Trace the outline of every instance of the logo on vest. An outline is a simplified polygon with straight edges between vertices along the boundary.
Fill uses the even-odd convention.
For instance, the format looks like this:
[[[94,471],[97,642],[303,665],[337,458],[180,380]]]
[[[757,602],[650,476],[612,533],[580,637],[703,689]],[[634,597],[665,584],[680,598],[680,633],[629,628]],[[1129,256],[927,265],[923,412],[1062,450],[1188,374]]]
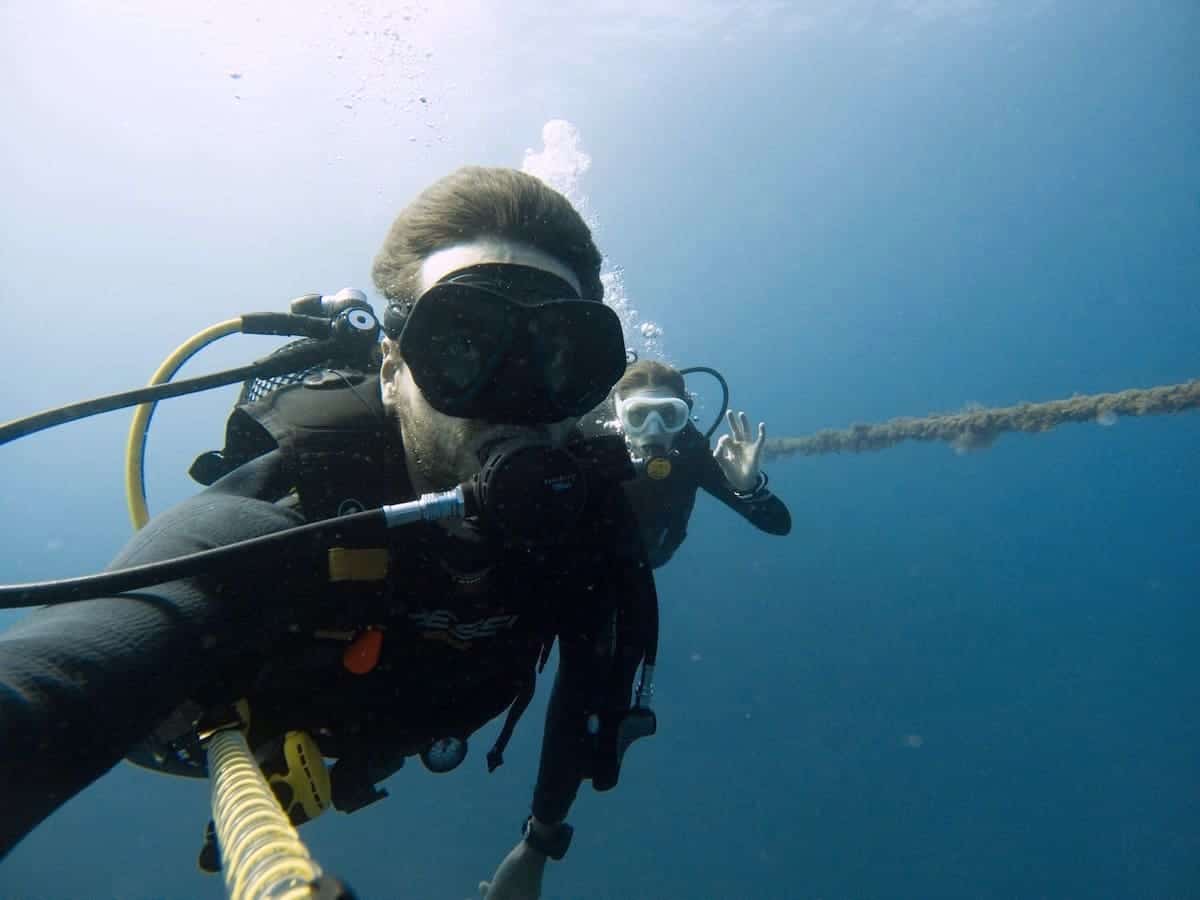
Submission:
[[[495,637],[499,632],[511,629],[520,617],[516,614],[496,615],[469,622],[460,622],[457,616],[448,610],[410,612],[407,617],[421,632],[423,639],[443,642],[456,649],[463,650],[468,649],[475,640]]]

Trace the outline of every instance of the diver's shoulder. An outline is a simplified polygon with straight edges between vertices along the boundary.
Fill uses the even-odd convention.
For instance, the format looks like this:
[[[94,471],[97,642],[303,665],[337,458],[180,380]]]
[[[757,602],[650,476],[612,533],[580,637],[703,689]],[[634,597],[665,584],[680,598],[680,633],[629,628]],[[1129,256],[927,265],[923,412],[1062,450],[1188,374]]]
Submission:
[[[223,485],[224,489],[209,488],[156,515],[130,539],[112,565],[118,567],[137,565],[215,548],[303,524],[304,519],[297,510],[285,502],[273,502]]]
[[[384,428],[387,418],[383,405],[378,378],[354,370],[322,369],[310,373],[301,381],[272,392],[263,398],[239,407],[245,414],[265,428],[278,443],[298,430],[368,430],[373,426]]]

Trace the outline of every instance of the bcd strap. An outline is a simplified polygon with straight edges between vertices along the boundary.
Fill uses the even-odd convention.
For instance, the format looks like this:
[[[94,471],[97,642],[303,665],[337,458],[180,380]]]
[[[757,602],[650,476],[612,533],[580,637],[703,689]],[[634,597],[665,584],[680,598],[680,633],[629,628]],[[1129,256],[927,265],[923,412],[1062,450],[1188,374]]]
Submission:
[[[487,766],[490,773],[503,764],[503,752],[506,748],[511,738],[516,726],[535,693],[536,676],[531,672],[519,692],[510,705],[501,731],[487,755]]]

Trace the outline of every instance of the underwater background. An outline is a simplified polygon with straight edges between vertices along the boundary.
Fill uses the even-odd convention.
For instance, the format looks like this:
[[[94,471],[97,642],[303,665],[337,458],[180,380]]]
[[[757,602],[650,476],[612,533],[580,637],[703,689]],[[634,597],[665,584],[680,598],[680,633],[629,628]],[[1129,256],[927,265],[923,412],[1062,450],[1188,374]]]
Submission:
[[[321,4],[48,0],[0,7],[0,195],[1,420],[142,384],[171,350],[201,328],[248,311],[283,310],[293,296],[351,285],[370,290],[369,266],[394,215],[427,184],[462,164],[526,166],[569,194],[592,221],[633,346],[678,365],[714,365],[731,380],[734,404],[780,437],[902,416],[1182,382],[1200,376],[1200,6],[1191,0],[749,0],[603,0],[546,7],[531,0]],[[580,791],[571,854],[548,869],[545,898],[1200,898],[1200,416],[1188,412],[1000,438],[991,449],[959,455],[943,445],[904,445],[877,454],[778,459],[766,468],[795,520],[791,537],[768,538],[707,497],[698,502],[687,543],[658,577],[663,610],[655,737],[632,748],[615,792]],[[468,898],[515,842],[531,796],[549,679],[545,677],[499,771],[487,776],[482,755],[500,723],[476,735],[464,766],[442,777],[411,764],[386,783],[392,797],[352,816],[328,814],[302,831],[316,859],[367,898]],[[122,765],[50,818],[0,865],[0,898],[221,897],[223,884],[196,871],[208,787]],[[0,449],[4,584],[84,574],[104,567],[130,535],[122,488],[125,412],[46,431]],[[195,454],[219,446],[235,388],[160,405],[150,436],[147,475],[152,512],[196,491],[185,472]],[[182,374],[199,374],[257,358],[279,342],[231,337],[201,355]],[[702,422],[717,413],[719,391],[695,375]]]

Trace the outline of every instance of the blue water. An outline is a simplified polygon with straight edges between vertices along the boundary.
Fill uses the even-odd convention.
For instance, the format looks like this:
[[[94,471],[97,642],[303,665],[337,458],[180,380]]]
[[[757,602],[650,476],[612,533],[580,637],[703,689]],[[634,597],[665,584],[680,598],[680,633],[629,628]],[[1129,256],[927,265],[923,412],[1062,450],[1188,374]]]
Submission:
[[[102,15],[65,3],[0,10],[1,87],[0,305],[4,312],[2,419],[143,382],[173,346],[209,323],[252,309],[278,309],[300,292],[369,284],[369,264],[394,213],[428,182],[465,162],[519,166],[549,119],[570,119],[593,163],[576,185],[639,318],[659,324],[669,360],[718,366],[731,380],[735,402],[779,436],[905,415],[1173,383],[1200,376],[1200,9],[1190,2],[829,2],[802,5],[657,3],[636,13],[604,2],[553,15],[528,4],[376,8],[297,14],[221,4],[168,15],[147,2]],[[1200,562],[1200,419],[1193,413],[1001,438],[991,450],[959,457],[943,446],[903,446],[875,455],[781,460],[769,466],[772,488],[789,503],[796,527],[786,540],[760,535],[711,500],[700,499],[686,545],[658,579],[664,607],[656,737],[632,749],[616,792],[580,794],[572,854],[548,872],[545,897],[1030,898],[1200,898]],[[466,898],[515,842],[535,773],[546,681],[496,775],[483,772],[490,725],[461,770],[440,778],[410,767],[388,782],[392,798],[354,816],[329,815],[304,830],[316,857],[368,897]],[[193,867],[206,814],[206,788],[123,766],[59,811],[0,866],[0,897],[217,897],[223,888]],[[104,566],[128,536],[120,482],[124,417],[118,413],[0,448],[5,582],[73,575]],[[163,407],[150,443],[150,501],[157,510],[194,490],[183,473],[195,453],[217,445],[231,395],[220,392]],[[196,362],[193,374],[251,358],[270,345],[232,338]]]

